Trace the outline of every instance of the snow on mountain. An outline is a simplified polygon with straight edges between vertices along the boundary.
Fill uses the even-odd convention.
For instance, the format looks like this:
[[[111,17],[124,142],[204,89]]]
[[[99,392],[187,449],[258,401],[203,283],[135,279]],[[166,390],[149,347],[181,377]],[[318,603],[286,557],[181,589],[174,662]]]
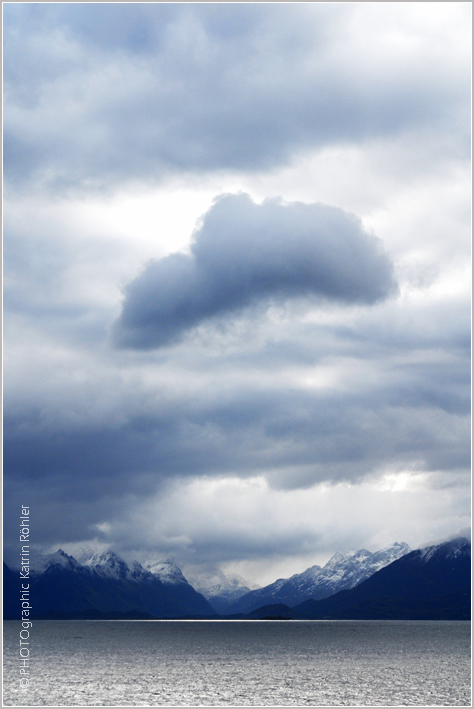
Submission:
[[[197,616],[209,616],[215,613],[213,607],[187,583],[178,567],[168,560],[163,562],[150,562],[151,570],[145,568],[137,561],[128,564],[113,551],[96,552],[89,550],[80,555],[81,563],[61,550],[39,558],[31,568],[31,594],[35,599],[34,612],[36,617],[68,617],[75,614],[92,614],[92,618],[102,614],[143,614],[158,618]],[[8,592],[7,604],[12,617],[16,617],[19,605],[14,602],[18,592],[14,580]]]
[[[166,559],[164,560],[151,560],[144,563],[143,568],[158,578],[162,583],[174,585],[181,583],[188,583],[181,570],[171,559]]]
[[[95,571],[95,572],[104,577],[126,579],[137,581],[148,580],[156,578],[164,584],[173,585],[188,582],[177,565],[170,559],[146,561],[142,566],[138,561],[134,561],[129,565],[118,555],[114,551],[96,552],[89,550],[85,550],[79,557],[83,566]]]
[[[370,576],[410,551],[409,546],[405,543],[395,543],[380,551],[372,553],[364,549],[356,551],[339,552],[335,554],[323,568],[312,584],[304,587],[304,593],[310,593],[313,598],[315,593],[319,598],[326,597],[344,589],[353,588]]]
[[[233,595],[237,594],[244,595],[240,591],[245,588],[244,593],[249,591],[250,587],[244,579],[236,574],[230,574],[226,575],[220,568],[213,568],[210,572],[198,574],[194,574],[190,576],[190,580],[195,589],[201,593],[206,597],[216,596],[224,594],[229,595]]]
[[[192,586],[208,600],[218,613],[225,613],[229,607],[245,594],[251,590],[251,586],[247,581],[237,574],[230,573],[226,574],[219,568],[215,567],[211,569],[203,572],[195,572],[188,574],[188,578]]]
[[[316,565],[309,568],[300,574],[296,574],[288,579],[280,579],[266,587],[251,592],[240,598],[232,607],[229,612],[234,613],[248,613],[263,605],[278,603],[294,606],[310,598],[317,599],[326,598],[342,590],[352,588],[371,576],[385,566],[408,553],[410,549],[406,543],[395,543],[380,551],[372,553],[364,549],[356,551],[350,550],[336,553],[323,568]]]
[[[395,619],[418,620],[469,620],[471,616],[471,544],[467,538],[460,538],[405,553],[351,589],[319,600],[308,599],[289,610],[289,617],[303,619]]]
[[[130,567],[119,555],[112,551],[107,551],[99,552],[88,549],[81,552],[78,556],[78,560],[84,568],[96,573],[103,578],[128,579],[137,581],[146,579],[149,575],[137,561],[132,562]]]
[[[229,608],[229,613],[247,613],[261,606],[270,604],[283,603],[290,605],[289,599],[289,595],[292,597],[300,592],[307,598],[303,590],[307,586],[313,587],[315,579],[321,571],[321,567],[317,565],[311,567],[304,572],[293,576],[289,579],[282,578],[265,587],[250,592],[244,595],[235,603]]]
[[[61,549],[60,549],[52,554],[42,555],[34,559],[30,567],[30,573],[37,574],[41,574],[51,569],[58,568],[70,570],[77,570],[81,566],[74,557],[70,556]]]
[[[103,552],[93,552],[83,560],[82,565],[87,568],[92,569],[99,575],[106,578],[124,579],[130,576],[130,569],[125,561],[113,551],[105,551]]]
[[[463,556],[467,553],[470,555],[471,549],[470,541],[464,537],[459,537],[449,541],[429,546],[419,550],[420,559],[424,564],[433,559],[438,557],[442,557],[448,559],[452,558],[454,559]]]

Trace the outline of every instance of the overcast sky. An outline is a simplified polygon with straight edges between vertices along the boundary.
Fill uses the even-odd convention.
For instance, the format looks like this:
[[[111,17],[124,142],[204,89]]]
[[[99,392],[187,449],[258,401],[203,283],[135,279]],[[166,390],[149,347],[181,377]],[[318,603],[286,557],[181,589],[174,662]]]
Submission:
[[[111,548],[129,559],[172,558],[184,568],[220,566],[262,585],[325,561],[337,550],[367,547],[371,552],[398,540],[415,547],[452,535],[470,524],[470,3],[422,3],[224,4],[4,4],[4,469],[6,561],[17,561],[20,505],[30,505],[32,541],[40,551]]]

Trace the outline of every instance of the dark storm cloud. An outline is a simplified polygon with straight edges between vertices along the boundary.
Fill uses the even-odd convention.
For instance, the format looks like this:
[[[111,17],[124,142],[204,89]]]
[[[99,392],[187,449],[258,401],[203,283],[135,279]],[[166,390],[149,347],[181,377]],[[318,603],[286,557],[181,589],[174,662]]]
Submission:
[[[386,53],[362,25],[350,26],[357,10],[347,5],[248,5],[75,4],[15,4],[5,5],[5,53],[4,146],[5,176],[10,186],[31,185],[35,181],[53,188],[101,189],[131,179],[160,180],[172,171],[259,170],[282,165],[300,150],[388,135],[431,125],[469,145],[460,128],[469,111],[469,71],[444,59],[443,51],[425,38],[411,48],[410,60],[394,41],[384,13],[377,34],[387,32]],[[366,41],[358,34],[367,31]]]
[[[267,200],[261,205],[255,204],[246,194],[222,196],[206,214],[197,232],[189,255],[175,254],[148,265],[144,272],[128,286],[121,316],[115,328],[116,340],[120,346],[140,348],[159,347],[174,341],[185,331],[214,316],[231,313],[258,302],[283,301],[290,298],[315,296],[345,303],[372,304],[387,297],[395,288],[392,266],[378,239],[365,233],[356,217],[339,209],[317,204],[292,203],[284,206],[279,200]]]
[[[448,368],[444,362],[424,368],[405,365],[386,372],[383,383],[369,386],[354,379],[350,390],[319,390],[253,383],[251,387],[241,382],[230,386],[221,379],[221,389],[187,396],[180,404],[177,398],[172,404],[159,390],[151,400],[142,394],[132,406],[126,395],[114,422],[106,411],[103,420],[92,420],[86,415],[71,417],[68,391],[58,405],[62,415],[59,419],[51,403],[45,400],[43,409],[24,408],[5,417],[5,440],[4,463],[8,478],[22,480],[28,488],[44,485],[63,500],[96,500],[109,495],[111,489],[145,496],[169,478],[233,473],[246,477],[260,470],[273,471],[270,477],[279,487],[296,488],[320,481],[356,480],[383,465],[399,467],[415,461],[419,470],[452,470],[469,466],[469,397],[466,392],[469,376],[468,360],[457,361],[452,358]],[[89,404],[94,411],[97,404],[92,400]]]
[[[33,509],[49,509],[49,514],[39,514],[36,523],[36,538],[52,543],[61,538],[76,541],[98,536],[93,524],[119,519],[124,509],[150,497],[170,481],[201,476],[236,475],[244,479],[263,471],[272,487],[287,490],[310,487],[317,482],[357,481],[381,468],[393,470],[415,467],[417,471],[442,469],[445,477],[469,466],[470,452],[469,406],[467,401],[446,402],[454,411],[434,405],[432,392],[426,398],[422,386],[405,394],[394,385],[392,389],[385,388],[346,395],[316,394],[281,389],[270,391],[264,388],[238,389],[219,397],[217,392],[187,402],[171,411],[144,409],[143,415],[131,417],[113,429],[106,421],[95,425],[78,423],[73,428],[48,420],[46,415],[7,417],[5,424],[5,489],[12,506],[24,504],[25,494]],[[62,535],[57,532],[63,524],[67,526]]]
[[[190,350],[184,344],[172,350],[177,369],[166,375],[168,356],[124,351],[108,354],[103,363],[84,353],[68,366],[80,376],[67,377],[59,370],[61,387],[48,364],[43,377],[41,367],[12,386],[11,376],[5,402],[4,464],[9,510],[23,503],[26,490],[31,506],[51,511],[38,513],[36,534],[45,544],[104,537],[93,525],[119,520],[126,508],[133,509],[174,481],[225,476],[245,478],[263,474],[273,488],[292,490],[323,482],[354,482],[384,470],[442,471],[447,484],[470,466],[469,353],[464,346],[470,319],[458,317],[460,306],[457,302],[438,315],[445,324],[442,330],[429,308],[400,319],[390,312],[361,308],[357,320],[347,327],[287,322],[261,349],[250,341],[245,351],[214,356],[203,344]],[[313,388],[284,380],[286,367],[302,366],[302,376],[310,376],[312,366],[340,365],[348,375],[341,384]],[[144,375],[116,376],[117,364],[134,363],[138,356]],[[391,301],[391,308],[404,312],[398,301]],[[195,390],[194,385],[199,379],[207,383]],[[191,374],[193,385],[189,391],[186,382]],[[382,326],[388,316],[389,327]],[[8,533],[15,528],[12,520]]]

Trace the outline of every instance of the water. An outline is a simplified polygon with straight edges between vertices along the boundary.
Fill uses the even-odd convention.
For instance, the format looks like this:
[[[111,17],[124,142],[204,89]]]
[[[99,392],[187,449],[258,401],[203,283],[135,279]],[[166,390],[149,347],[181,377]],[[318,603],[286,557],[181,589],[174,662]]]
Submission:
[[[19,621],[4,622],[4,706],[401,706],[470,706],[470,622],[402,621],[264,621],[238,622],[198,621],[36,621],[30,633],[30,686],[25,692],[19,689]]]

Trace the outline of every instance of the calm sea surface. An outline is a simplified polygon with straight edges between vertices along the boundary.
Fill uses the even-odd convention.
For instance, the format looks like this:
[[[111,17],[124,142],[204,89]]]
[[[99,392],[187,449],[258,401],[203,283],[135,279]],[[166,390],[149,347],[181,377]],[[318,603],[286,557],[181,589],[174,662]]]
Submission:
[[[470,705],[470,622],[317,621],[36,621],[30,633],[30,687],[20,692],[19,621],[4,622],[4,706],[226,706],[359,706],[388,705],[397,706]]]

